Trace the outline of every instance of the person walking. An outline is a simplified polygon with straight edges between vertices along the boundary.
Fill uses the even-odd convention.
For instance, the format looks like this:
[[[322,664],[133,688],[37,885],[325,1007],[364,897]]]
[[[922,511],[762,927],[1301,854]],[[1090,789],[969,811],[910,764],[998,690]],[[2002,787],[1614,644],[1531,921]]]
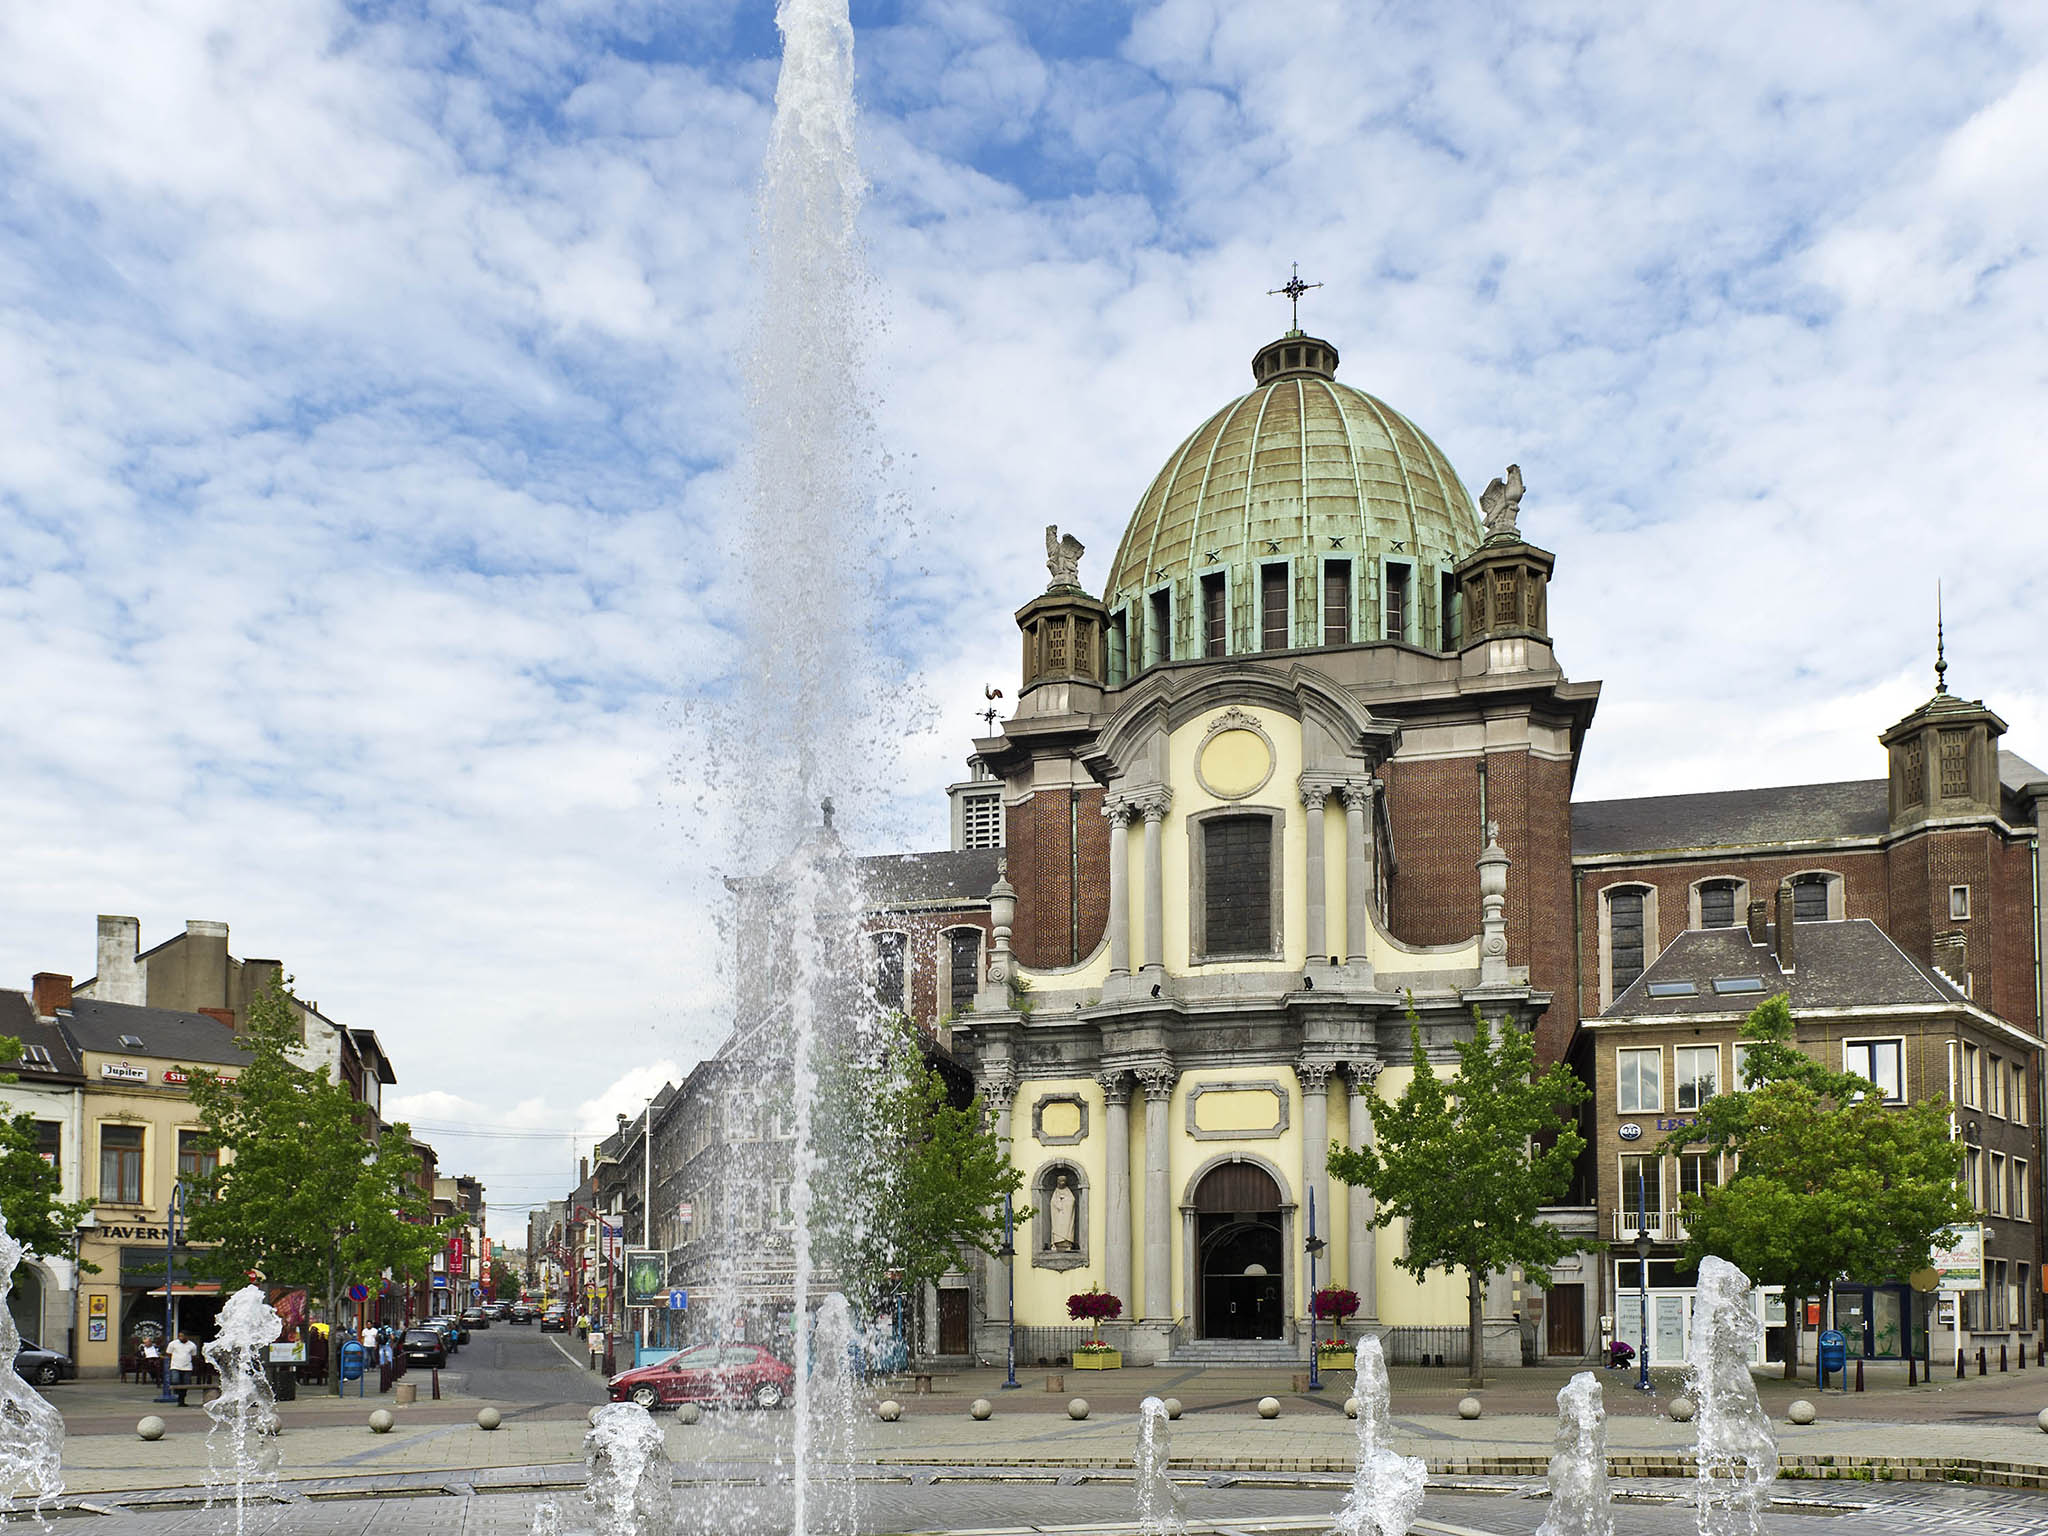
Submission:
[[[175,1393],[178,1406],[188,1406],[187,1393],[194,1379],[198,1350],[197,1344],[191,1340],[185,1330],[181,1329],[176,1339],[167,1348],[166,1355],[169,1372],[169,1384]]]

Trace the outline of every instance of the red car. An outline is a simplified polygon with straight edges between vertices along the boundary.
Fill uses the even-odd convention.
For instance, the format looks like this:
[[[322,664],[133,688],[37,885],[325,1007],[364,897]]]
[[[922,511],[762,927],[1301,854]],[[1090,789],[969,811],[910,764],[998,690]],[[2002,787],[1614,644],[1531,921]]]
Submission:
[[[691,1346],[663,1362],[620,1373],[607,1383],[612,1401],[631,1400],[650,1410],[684,1402],[722,1402],[744,1404],[766,1409],[785,1405],[793,1391],[794,1369],[765,1347],[742,1344]]]

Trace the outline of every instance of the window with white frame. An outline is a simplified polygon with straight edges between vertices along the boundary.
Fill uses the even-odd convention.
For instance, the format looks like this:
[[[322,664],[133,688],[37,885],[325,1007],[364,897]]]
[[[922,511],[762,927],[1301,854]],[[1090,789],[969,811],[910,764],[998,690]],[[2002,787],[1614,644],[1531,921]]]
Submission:
[[[1968,1107],[1980,1107],[1982,1098],[1981,1087],[1981,1050],[1976,1044],[1965,1041],[1961,1047],[1961,1069],[1960,1096],[1962,1104]]]
[[[1649,1224],[1654,1225],[1664,1209],[1662,1185],[1664,1159],[1654,1154],[1625,1153],[1619,1158],[1618,1206],[1631,1220],[1639,1214],[1645,1215]]]
[[[2001,1216],[2006,1213],[2006,1156],[1996,1151],[1989,1153],[1989,1172],[1988,1189],[1990,1214]]]
[[[1656,1113],[1662,1110],[1662,1050],[1657,1047],[1643,1048],[1618,1048],[1616,1054],[1618,1095],[1617,1107],[1620,1113]]]
[[[963,848],[998,848],[1003,846],[1004,838],[1001,790],[966,793],[960,796]]]
[[[1951,920],[1958,921],[1968,920],[1971,915],[1970,887],[1966,884],[1949,887],[1949,915]]]
[[[1720,1051],[1717,1045],[1676,1047],[1674,1051],[1675,1107],[1680,1111],[1697,1110],[1719,1090],[1719,1073]]]
[[[1965,1193],[1973,1209],[1980,1211],[1984,1210],[1983,1165],[1983,1151],[1978,1147],[1966,1146],[1963,1165]]]
[[[1678,1190],[1680,1195],[1699,1196],[1719,1186],[1719,1159],[1717,1154],[1709,1152],[1685,1152],[1678,1156]]]
[[[2024,1125],[2028,1123],[2025,1070],[2023,1062],[2014,1062],[2009,1066],[2008,1105],[2010,1117],[2016,1124]]]
[[[2012,1193],[2011,1214],[2015,1219],[2024,1221],[2031,1220],[2030,1185],[2028,1164],[2023,1158],[2015,1157],[2011,1163]]]
[[[1844,1043],[1843,1069],[1866,1078],[1876,1084],[1884,1101],[1890,1103],[1902,1102],[1904,1098],[1903,1073],[1903,1039],[1850,1040]]]
[[[1731,1046],[1732,1070],[1730,1091],[1735,1092],[1743,1091],[1748,1087],[1745,1076],[1746,1062],[1752,1047],[1751,1043],[1737,1042]]]

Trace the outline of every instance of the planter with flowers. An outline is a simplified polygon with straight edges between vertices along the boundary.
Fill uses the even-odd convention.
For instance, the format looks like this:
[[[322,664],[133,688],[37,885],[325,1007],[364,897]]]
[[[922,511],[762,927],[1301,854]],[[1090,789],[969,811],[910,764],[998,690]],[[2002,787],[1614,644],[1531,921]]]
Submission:
[[[1101,1370],[1121,1368],[1121,1351],[1100,1338],[1100,1326],[1103,1320],[1120,1318],[1122,1305],[1119,1298],[1093,1288],[1088,1292],[1069,1296],[1067,1307],[1071,1319],[1093,1323],[1095,1338],[1075,1347],[1072,1356],[1073,1369],[1081,1370]]]
[[[1316,1291],[1310,1300],[1315,1319],[1335,1323],[1341,1331],[1344,1320],[1356,1313],[1359,1307],[1359,1298],[1353,1290],[1329,1285]],[[1355,1345],[1340,1332],[1335,1337],[1319,1340],[1317,1347],[1317,1363],[1320,1370],[1355,1370]]]

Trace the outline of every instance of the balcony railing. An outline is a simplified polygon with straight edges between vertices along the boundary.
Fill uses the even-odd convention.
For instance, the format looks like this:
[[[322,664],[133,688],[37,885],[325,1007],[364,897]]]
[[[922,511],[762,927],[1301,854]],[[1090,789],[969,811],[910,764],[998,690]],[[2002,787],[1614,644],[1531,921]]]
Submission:
[[[1652,1240],[1661,1243],[1679,1243],[1686,1240],[1687,1230],[1684,1221],[1676,1211],[1650,1211],[1641,1215],[1634,1209],[1618,1209],[1613,1212],[1613,1235],[1616,1242],[1631,1242],[1641,1230],[1646,1230]]]

